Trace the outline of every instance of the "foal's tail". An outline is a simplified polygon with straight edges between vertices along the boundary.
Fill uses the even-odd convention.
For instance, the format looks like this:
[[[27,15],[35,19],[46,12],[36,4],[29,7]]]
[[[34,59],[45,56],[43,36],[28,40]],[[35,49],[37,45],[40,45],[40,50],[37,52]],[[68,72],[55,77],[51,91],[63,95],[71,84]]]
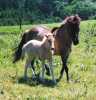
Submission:
[[[22,52],[22,48],[25,43],[26,43],[25,38],[26,38],[26,34],[23,34],[22,38],[18,46],[15,51],[13,57],[14,55],[13,63],[14,63],[20,60]]]

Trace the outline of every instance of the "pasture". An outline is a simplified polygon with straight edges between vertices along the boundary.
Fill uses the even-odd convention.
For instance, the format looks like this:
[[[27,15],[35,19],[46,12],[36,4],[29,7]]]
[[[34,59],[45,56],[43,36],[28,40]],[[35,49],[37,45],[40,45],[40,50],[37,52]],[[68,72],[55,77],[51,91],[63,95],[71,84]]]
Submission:
[[[70,79],[70,83],[67,83],[66,80],[65,74],[64,72],[64,76],[60,82],[55,85],[55,86],[50,83],[50,77],[46,75],[46,79],[49,80],[46,84],[39,84],[39,82],[37,81],[33,81],[29,78],[30,79],[26,82],[22,79],[23,77],[24,66],[24,62],[20,61],[16,64],[13,64],[12,61],[12,55],[14,51],[14,49],[18,44],[20,40],[22,35],[21,33],[26,29],[28,29],[32,27],[32,25],[24,25],[23,24],[21,32],[19,29],[19,26],[0,26],[0,100],[35,100],[33,99],[40,100],[51,100],[49,99],[56,100],[96,100],[96,20],[93,20],[89,21],[82,21],[80,27],[80,41],[79,45],[75,46],[72,47],[72,51],[68,60],[69,73]],[[59,73],[60,75],[61,64],[60,57],[55,56],[54,58],[54,62],[55,68],[54,67],[55,73],[55,77],[59,78],[58,77]],[[59,23],[55,23],[51,24],[43,24],[50,27],[59,26]],[[28,70],[29,73],[29,77],[31,77],[31,70]],[[39,72],[39,68],[41,66],[36,67],[37,72]]]

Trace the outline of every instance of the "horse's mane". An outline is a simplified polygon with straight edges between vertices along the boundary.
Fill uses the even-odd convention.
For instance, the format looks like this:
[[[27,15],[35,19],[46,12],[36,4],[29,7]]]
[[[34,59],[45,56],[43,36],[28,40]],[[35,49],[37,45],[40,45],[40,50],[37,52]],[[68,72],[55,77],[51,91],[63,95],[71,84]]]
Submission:
[[[77,15],[73,16],[70,16],[65,18],[65,20],[61,23],[64,24],[69,23],[76,24],[80,24],[81,19],[79,19],[81,18]]]
[[[51,29],[51,33],[52,33],[60,27],[55,27]]]

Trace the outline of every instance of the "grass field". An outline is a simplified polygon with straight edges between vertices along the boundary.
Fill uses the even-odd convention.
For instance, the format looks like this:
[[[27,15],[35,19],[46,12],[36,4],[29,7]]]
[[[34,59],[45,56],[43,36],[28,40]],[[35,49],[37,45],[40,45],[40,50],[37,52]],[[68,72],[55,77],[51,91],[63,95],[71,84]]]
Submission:
[[[18,44],[21,38],[21,34],[24,30],[32,27],[32,25],[25,25],[22,27],[22,31],[19,30],[19,26],[0,26],[0,100],[96,100],[96,20],[92,20],[94,21],[82,21],[80,27],[80,43],[78,46],[74,46],[72,47],[72,51],[68,60],[69,73],[70,77],[70,83],[67,83],[66,80],[65,74],[61,81],[54,86],[51,83],[50,85],[50,81],[51,77],[47,76],[46,77],[49,81],[49,83],[43,84],[39,84],[38,81],[33,81],[29,78],[30,79],[26,82],[21,78],[23,78],[23,74],[24,68],[23,69],[24,63],[24,62],[20,61],[16,64],[12,64],[12,55],[14,51],[14,49]],[[61,66],[61,62],[60,57],[55,56],[54,65],[57,66],[53,69],[55,69],[55,76],[58,77],[60,72]],[[50,27],[59,26],[59,23],[55,23],[51,24],[47,24],[45,25]],[[27,70],[29,71],[29,77],[31,77],[31,70]],[[37,67],[37,73],[39,69]]]

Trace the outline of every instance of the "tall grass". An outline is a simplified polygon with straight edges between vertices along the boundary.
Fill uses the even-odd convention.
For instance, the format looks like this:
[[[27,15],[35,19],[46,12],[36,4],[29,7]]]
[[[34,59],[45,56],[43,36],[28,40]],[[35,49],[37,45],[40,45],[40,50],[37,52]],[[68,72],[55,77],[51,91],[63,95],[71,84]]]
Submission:
[[[3,100],[30,100],[37,99],[44,100],[49,99],[69,100],[95,100],[96,98],[96,25],[96,21],[83,21],[80,26],[80,44],[77,46],[73,46],[72,48],[72,52],[68,60],[69,73],[70,77],[70,83],[67,83],[66,80],[65,73],[63,79],[55,86],[49,83],[47,84],[39,84],[38,81],[33,81],[30,79],[26,82],[22,79],[23,75],[24,67],[23,69],[24,64],[24,60],[23,62],[21,61],[16,64],[12,64],[12,55],[14,51],[14,49],[18,44],[21,38],[22,32],[23,31],[26,29],[33,27],[32,25],[24,25],[22,29],[22,31],[20,31],[18,26],[12,26],[0,27],[0,100],[2,99]],[[55,72],[55,76],[58,77],[60,73],[61,66],[61,64],[62,66],[60,57],[55,56],[54,61],[55,69],[54,67]],[[55,26],[59,26],[59,23],[55,23],[46,25],[47,26],[51,27],[50,28]],[[31,70],[28,70],[29,73],[29,77],[31,77]],[[51,78],[47,76],[46,75],[46,79],[50,80]],[[39,72],[39,69],[37,69],[38,71],[36,72]]]

